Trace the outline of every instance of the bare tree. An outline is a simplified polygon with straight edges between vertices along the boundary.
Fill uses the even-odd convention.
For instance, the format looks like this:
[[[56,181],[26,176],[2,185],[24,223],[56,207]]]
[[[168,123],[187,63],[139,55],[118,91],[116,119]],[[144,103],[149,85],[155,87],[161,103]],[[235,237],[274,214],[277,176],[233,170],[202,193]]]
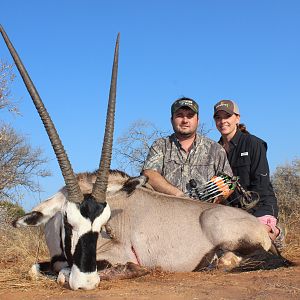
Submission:
[[[117,145],[114,149],[114,157],[116,158],[117,164],[119,169],[128,173],[129,174],[134,176],[140,173],[143,164],[146,158],[151,145],[158,138],[165,136],[168,132],[164,132],[156,127],[153,123],[146,121],[142,120],[138,120],[133,123],[130,126],[122,136],[117,138]]]
[[[19,188],[22,187],[34,192],[39,190],[39,186],[36,182],[36,176],[49,176],[49,172],[41,167],[46,163],[46,159],[42,158],[42,153],[40,149],[32,149],[30,145],[27,144],[24,138],[16,133],[13,128],[7,125],[3,125],[0,129],[0,199],[14,199],[18,196]]]
[[[272,177],[272,183],[278,199],[280,214],[280,218],[283,223],[290,227],[291,223],[292,223],[299,219],[300,209],[300,159],[296,159],[289,163],[282,166],[278,166],[275,171]]]
[[[13,71],[13,65],[0,60],[0,109],[6,109],[10,112],[14,112],[17,113],[19,112],[17,106],[15,102],[11,97],[11,88],[10,90],[11,85],[15,78],[15,75]]]
[[[295,201],[300,203],[300,159],[296,159],[289,163],[277,167],[272,177],[272,181],[276,192],[280,196],[280,200],[286,202]]]
[[[7,200],[13,200],[14,203],[19,200],[23,188],[32,191],[39,191],[39,186],[37,183],[37,176],[48,176],[51,174],[41,167],[46,163],[46,159],[42,158],[42,151],[39,149],[34,149],[29,145],[24,137],[19,134],[9,125],[2,122],[0,125],[0,201]],[[13,66],[0,60],[0,109],[6,109],[10,112],[15,113],[19,113],[16,101],[11,96],[11,84],[15,78]]]
[[[143,120],[138,120],[133,122],[123,135],[117,139],[117,145],[114,149],[114,157],[116,158],[117,164],[119,169],[133,176],[137,175],[139,174],[146,159],[150,148],[153,142],[157,139],[169,135],[171,131],[164,131],[156,127],[153,123]],[[209,131],[205,129],[205,125],[201,124],[199,128],[199,133],[206,136]]]

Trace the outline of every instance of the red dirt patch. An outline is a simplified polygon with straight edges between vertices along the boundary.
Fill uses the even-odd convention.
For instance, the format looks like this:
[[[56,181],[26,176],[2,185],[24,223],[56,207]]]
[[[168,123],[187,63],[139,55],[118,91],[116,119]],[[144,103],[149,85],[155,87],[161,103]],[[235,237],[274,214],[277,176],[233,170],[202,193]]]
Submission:
[[[300,299],[300,265],[288,268],[281,268],[276,270],[247,272],[241,273],[223,273],[219,271],[196,273],[166,273],[158,272],[135,279],[110,281],[110,282],[102,281],[98,289],[93,291],[74,291],[51,284],[51,287],[16,289],[5,290],[2,285],[0,293],[0,299],[10,300],[29,299],[62,299],[66,300],[71,299],[128,299]]]

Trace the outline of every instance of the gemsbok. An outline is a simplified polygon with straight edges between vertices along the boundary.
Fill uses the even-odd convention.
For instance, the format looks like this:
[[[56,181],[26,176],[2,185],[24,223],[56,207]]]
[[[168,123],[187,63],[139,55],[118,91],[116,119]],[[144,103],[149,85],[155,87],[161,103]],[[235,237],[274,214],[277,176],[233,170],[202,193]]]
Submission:
[[[197,271],[209,265],[216,254],[223,254],[218,262],[229,268],[238,266],[244,255],[253,253],[258,250],[266,252],[274,248],[265,228],[255,217],[240,209],[213,203],[208,203],[186,198],[174,197],[159,193],[145,187],[147,178],[143,176],[132,178],[119,171],[110,171],[114,124],[119,44],[119,34],[116,42],[106,121],[106,125],[99,168],[96,172],[75,175],[54,125],[36,89],[18,55],[3,28],[0,27],[1,33],[29,92],[46,130],[55,153],[66,185],[54,195],[37,206],[29,213],[13,222],[15,226],[38,226],[44,224],[46,241],[50,252],[52,270],[58,273],[57,281],[62,284],[68,282],[71,289],[93,289],[97,287],[101,277],[111,273],[121,265],[129,277],[142,275],[149,269],[159,267],[165,271]],[[287,265],[287,261],[279,255],[280,261],[279,265]]]

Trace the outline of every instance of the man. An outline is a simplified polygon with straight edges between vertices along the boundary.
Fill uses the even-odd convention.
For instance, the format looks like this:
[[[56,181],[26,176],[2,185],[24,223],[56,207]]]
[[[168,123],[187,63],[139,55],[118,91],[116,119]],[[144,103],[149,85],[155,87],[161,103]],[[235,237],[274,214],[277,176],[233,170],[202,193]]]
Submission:
[[[143,174],[149,177],[149,183],[155,190],[169,195],[180,196],[189,195],[191,187],[190,180],[193,179],[197,186],[200,187],[214,176],[221,172],[231,176],[232,172],[227,159],[225,150],[217,143],[197,133],[197,129],[199,124],[199,111],[198,104],[192,99],[184,97],[175,101],[171,107],[171,123],[173,127],[174,133],[166,138],[161,138],[155,141],[151,147],[143,167]]]
[[[278,237],[280,230],[277,225],[278,209],[277,200],[270,181],[270,175],[267,157],[267,143],[259,138],[251,134],[239,129],[240,117],[239,109],[236,103],[231,100],[220,100],[214,107],[214,118],[216,126],[221,135],[219,142],[226,151],[228,159],[234,175],[239,177],[241,185],[247,190],[253,192],[259,196],[259,202],[250,212],[260,220],[266,227],[272,240]],[[235,191],[228,200],[234,204],[234,200],[238,200],[239,197]]]

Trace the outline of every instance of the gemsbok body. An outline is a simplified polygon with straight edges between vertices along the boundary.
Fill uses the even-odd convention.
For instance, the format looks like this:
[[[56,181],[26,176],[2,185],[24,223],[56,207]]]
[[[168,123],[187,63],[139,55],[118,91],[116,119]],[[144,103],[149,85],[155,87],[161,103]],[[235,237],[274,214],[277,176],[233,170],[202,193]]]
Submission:
[[[272,243],[265,228],[255,217],[240,209],[184,198],[173,197],[153,191],[145,186],[147,178],[143,176],[132,178],[119,171],[109,171],[110,167],[113,137],[119,42],[119,34],[116,43],[105,133],[98,172],[75,175],[59,137],[48,113],[18,55],[2,27],[0,27],[1,33],[11,53],[45,127],[60,166],[66,185],[54,195],[37,206],[29,213],[15,221],[14,226],[38,226],[44,224],[46,240],[50,252],[52,269],[58,273],[58,282],[63,283],[68,282],[71,289],[92,289],[98,286],[100,279],[98,272],[104,267],[103,275],[108,270],[120,265],[130,266],[132,272],[130,276],[142,274],[142,267],[151,268],[160,268],[165,271],[179,272],[184,271],[196,271],[208,266],[215,255],[222,253],[221,264],[237,266],[244,254],[250,254],[256,250],[269,251],[272,247]]]

